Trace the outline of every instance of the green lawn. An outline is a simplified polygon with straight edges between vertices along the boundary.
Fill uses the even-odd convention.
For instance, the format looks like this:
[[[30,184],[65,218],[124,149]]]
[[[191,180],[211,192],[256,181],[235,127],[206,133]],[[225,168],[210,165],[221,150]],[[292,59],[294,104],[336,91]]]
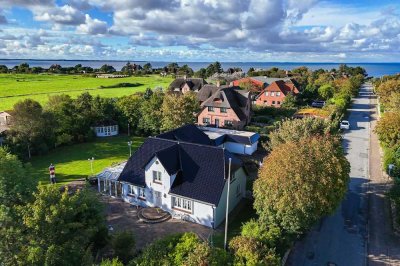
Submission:
[[[116,137],[98,138],[93,142],[72,145],[58,148],[43,156],[34,156],[30,162],[33,169],[32,176],[43,183],[49,183],[49,177],[48,168],[51,162],[56,166],[56,177],[59,184],[64,184],[77,179],[85,178],[91,174],[90,162],[87,159],[93,157],[95,158],[93,165],[94,173],[99,173],[105,168],[110,166],[114,163],[122,162],[128,159],[129,155],[129,148],[127,144],[128,140],[132,140],[132,152],[136,150],[143,142],[144,138],[139,137],[117,136]]]
[[[143,91],[147,88],[163,87],[165,90],[172,81],[172,77],[161,77],[157,75],[152,75],[137,77],[133,77],[109,79],[89,77],[77,75],[62,75],[40,74],[0,74],[0,110],[5,110],[12,109],[13,105],[20,100],[28,98],[34,99],[42,104],[46,103],[49,95],[66,94],[75,97],[86,91],[93,95],[99,95],[103,97],[119,97],[137,92]],[[100,88],[100,86],[112,86],[119,83],[130,83],[135,85],[134,87],[112,88]]]

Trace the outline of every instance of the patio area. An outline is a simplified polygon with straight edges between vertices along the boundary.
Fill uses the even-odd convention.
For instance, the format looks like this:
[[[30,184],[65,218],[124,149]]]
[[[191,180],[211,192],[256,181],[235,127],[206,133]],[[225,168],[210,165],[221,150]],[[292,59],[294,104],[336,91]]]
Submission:
[[[145,223],[139,220],[138,213],[140,209],[121,200],[107,196],[102,196],[102,201],[106,203],[107,224],[111,227],[113,232],[123,230],[130,230],[134,233],[136,242],[136,248],[140,250],[141,249],[154,241],[170,234],[189,232],[193,232],[197,234],[203,239],[207,239],[212,231],[210,228],[197,224],[175,219],[170,219],[164,222],[151,224],[152,223]]]

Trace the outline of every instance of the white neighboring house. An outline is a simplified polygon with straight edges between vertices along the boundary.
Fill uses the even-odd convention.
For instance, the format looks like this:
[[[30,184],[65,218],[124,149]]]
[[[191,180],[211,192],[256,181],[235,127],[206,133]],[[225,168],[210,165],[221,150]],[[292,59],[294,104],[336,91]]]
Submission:
[[[257,149],[260,136],[258,133],[252,132],[227,129],[208,127],[199,127],[199,129],[203,131],[214,143],[214,145],[219,147],[223,147],[229,151],[236,154],[248,155],[252,155]]]

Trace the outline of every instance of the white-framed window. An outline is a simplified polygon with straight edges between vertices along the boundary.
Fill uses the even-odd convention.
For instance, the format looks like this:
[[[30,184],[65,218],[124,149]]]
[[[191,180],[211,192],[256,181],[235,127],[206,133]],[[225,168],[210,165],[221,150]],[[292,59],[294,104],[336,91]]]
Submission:
[[[230,120],[225,120],[224,123],[225,126],[232,126],[233,124],[234,123]]]
[[[146,197],[145,192],[145,188],[143,188],[139,187],[138,190],[138,196],[143,199],[147,198]]]
[[[210,118],[203,118],[203,124],[207,124],[206,125],[210,124]]]
[[[275,96],[275,92],[271,92],[270,96],[271,94],[271,96]]]
[[[277,104],[280,105],[282,103],[279,101],[277,101]]]
[[[129,185],[128,188],[128,194],[131,195],[135,195],[136,194],[135,191],[135,186],[131,185]]]
[[[162,183],[162,173],[158,171],[153,171],[153,182],[156,183]]]
[[[220,110],[221,113],[227,113],[227,108],[223,107],[221,107]]]
[[[187,199],[176,197],[172,197],[172,207],[174,208],[183,210],[192,213],[193,208],[192,203],[193,205],[193,201]]]
[[[265,93],[265,96],[268,96],[269,92],[267,90]]]
[[[236,197],[239,197],[241,194],[241,187],[240,183],[239,183],[236,188]]]
[[[275,105],[275,101],[272,101],[272,105]]]
[[[276,96],[280,96],[281,94],[281,92],[276,92]]]
[[[208,111],[210,112],[214,112],[214,107],[212,106],[208,106]]]

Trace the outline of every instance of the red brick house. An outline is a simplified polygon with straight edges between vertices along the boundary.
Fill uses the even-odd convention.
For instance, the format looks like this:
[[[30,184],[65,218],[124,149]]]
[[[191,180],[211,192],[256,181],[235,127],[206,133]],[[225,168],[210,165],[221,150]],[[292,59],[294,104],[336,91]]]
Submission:
[[[201,110],[198,116],[198,125],[209,126],[234,128],[237,129],[242,129],[250,122],[251,104],[250,93],[237,87],[222,86],[220,87],[215,86],[212,88],[207,84],[207,93],[212,92],[212,95],[201,104]],[[198,93],[202,95],[202,89]]]
[[[287,95],[291,93],[296,96],[299,92],[299,91],[295,84],[291,81],[286,81],[281,80],[277,81],[274,81],[260,93],[256,98],[256,105],[263,106],[267,106],[280,107]]]
[[[265,82],[249,77],[248,77],[233,81],[233,85],[236,86],[243,87],[241,88],[246,89],[252,92],[254,92],[258,93],[262,91],[266,86],[265,86]]]

